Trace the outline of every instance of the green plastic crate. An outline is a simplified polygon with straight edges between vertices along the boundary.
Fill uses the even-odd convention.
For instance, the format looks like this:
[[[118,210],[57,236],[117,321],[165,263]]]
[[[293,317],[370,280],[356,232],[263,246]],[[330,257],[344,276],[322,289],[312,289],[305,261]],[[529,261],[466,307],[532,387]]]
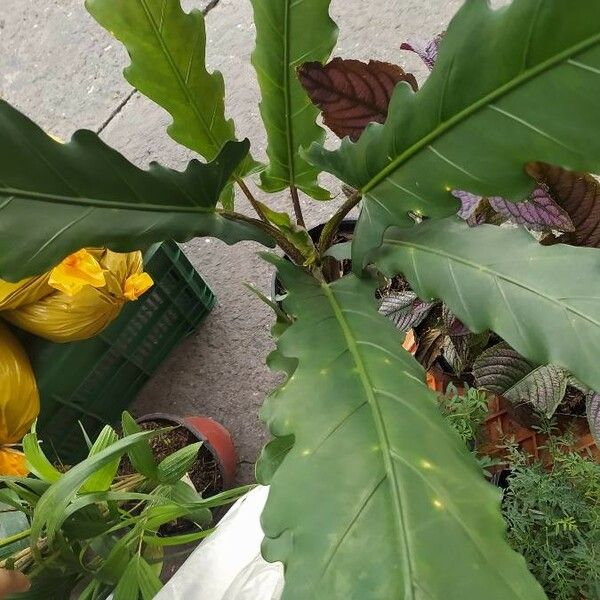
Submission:
[[[63,344],[52,343],[28,334],[20,335],[29,354],[40,392],[41,406],[38,429],[44,442],[46,453],[67,463],[80,460],[86,452],[79,421],[93,440],[104,424],[118,423],[121,414],[132,402],[143,386],[182,339],[194,331],[215,304],[215,297],[210,289],[193,267],[175,242],[166,242],[152,247],[144,256],[145,269],[154,279],[155,285],[137,301],[127,303],[120,315],[104,332],[88,340]]]

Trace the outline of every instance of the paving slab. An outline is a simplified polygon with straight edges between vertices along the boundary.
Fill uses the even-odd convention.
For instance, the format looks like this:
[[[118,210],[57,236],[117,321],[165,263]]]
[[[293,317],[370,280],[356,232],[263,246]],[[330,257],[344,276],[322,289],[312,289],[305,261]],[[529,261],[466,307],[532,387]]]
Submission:
[[[0,9],[0,94],[56,135],[66,138],[79,126],[102,130],[102,137],[142,168],[154,159],[175,168],[182,168],[194,155],[171,140],[164,131],[171,118],[164,111],[134,91],[120,76],[129,59],[125,51],[85,13],[82,0],[3,0]],[[258,408],[279,379],[264,366],[264,360],[273,347],[268,333],[273,320],[269,310],[241,285],[249,281],[270,294],[271,268],[257,257],[257,246],[247,242],[231,248],[218,241],[198,239],[183,245],[189,259],[213,288],[220,302],[195,335],[184,341],[141,393],[133,408],[135,413],[167,411],[183,414],[207,414],[221,421],[231,430],[237,444],[240,461],[239,482],[252,481],[254,460],[268,435],[257,417]],[[429,39],[443,29],[462,1],[406,0],[332,0],[332,13],[341,30],[336,55],[348,58],[377,59],[399,63],[422,79],[428,73],[417,57],[398,49],[404,40]],[[208,65],[223,72],[227,88],[227,111],[236,121],[239,135],[251,138],[255,157],[264,160],[266,136],[258,112],[259,90],[249,60],[255,37],[251,6],[247,0],[221,0],[207,16]],[[329,203],[308,202],[306,214],[309,227],[329,218],[341,200],[338,186],[330,179],[323,179],[337,198]],[[289,208],[289,198],[284,193],[270,201],[275,209]],[[205,7],[208,1],[185,0],[184,8]],[[239,210],[249,210],[240,197]]]

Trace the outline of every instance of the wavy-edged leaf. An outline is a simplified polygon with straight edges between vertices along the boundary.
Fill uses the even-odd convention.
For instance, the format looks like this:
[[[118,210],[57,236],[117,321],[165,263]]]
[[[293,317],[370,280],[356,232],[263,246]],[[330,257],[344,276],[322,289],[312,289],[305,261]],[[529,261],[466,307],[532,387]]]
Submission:
[[[596,445],[600,446],[600,394],[592,391],[587,394],[586,401],[586,410],[589,426]]]
[[[486,483],[464,445],[445,423],[437,407],[434,393],[425,388],[424,371],[401,346],[402,336],[379,312],[374,294],[376,283],[349,276],[330,284],[322,284],[286,261],[272,257],[283,285],[289,292],[283,307],[297,319],[278,340],[278,350],[285,356],[297,359],[299,366],[275,396],[268,400],[263,413],[274,436],[295,436],[295,443],[272,478],[268,500],[261,521],[266,536],[262,554],[269,560],[283,560],[286,574],[283,600],[301,600],[423,598],[451,600],[545,599],[543,591],[527,570],[524,561],[504,542],[504,524],[499,511],[499,492]],[[452,554],[452,568],[447,567]]]
[[[183,173],[154,164],[146,171],[136,167],[100,140],[92,131],[76,131],[70,143],[62,144],[49,137],[35,124],[4,101],[0,101],[0,277],[15,280],[45,272],[71,253],[85,246],[108,247],[116,251],[132,251],[159,241],[172,238],[183,241],[196,235],[215,236],[231,244],[246,238],[267,241],[255,226],[229,221],[214,210],[219,196],[233,171],[248,152],[249,142],[228,142],[217,159],[207,165],[192,160]]]
[[[407,81],[415,91],[419,88],[415,77],[398,66],[390,63],[375,60],[371,60],[367,63],[352,59],[344,59],[337,57],[324,65],[319,62],[309,62],[302,65],[298,71],[300,81],[313,103],[321,109],[324,122],[339,138],[348,137],[353,141],[357,140],[370,122],[384,123],[387,117],[389,105],[395,86],[401,81]]]
[[[173,120],[167,131],[175,141],[197,152],[209,161],[217,157],[225,143],[236,139],[233,121],[226,118],[224,103],[225,88],[222,75],[218,71],[208,73],[205,62],[206,38],[204,17],[201,11],[184,12],[179,0],[140,0],[123,2],[123,0],[86,0],[85,5],[91,15],[126,47],[132,63],[124,70],[124,76],[131,85],[169,112]],[[257,166],[249,157],[236,168],[236,175],[242,176],[252,171]]]
[[[379,312],[391,320],[400,331],[406,332],[410,329],[420,324],[430,311],[435,304],[423,302],[412,291],[405,291],[390,294],[385,296],[380,307]]]
[[[275,473],[294,444],[294,435],[276,438],[265,445],[257,462],[256,467],[256,478],[257,482],[263,485],[269,485]]]
[[[536,364],[557,364],[567,369],[592,389],[600,389],[600,373],[597,368],[597,357],[600,350],[600,257],[595,249],[559,245],[547,247],[539,245],[526,230],[483,225],[472,229],[457,217],[425,222],[411,229],[394,229],[386,234],[384,246],[375,257],[376,265],[389,275],[401,272],[421,298],[427,301],[440,297],[472,332],[494,331],[523,356]]]
[[[505,342],[500,342],[481,353],[474,362],[472,371],[477,387],[487,390],[495,394],[502,395],[529,374],[535,367]]]
[[[556,365],[545,365],[535,369],[511,388],[503,395],[514,404],[530,404],[539,412],[549,418],[553,416],[565,395],[570,373],[563,368]]]
[[[528,167],[528,172],[548,186],[555,199],[570,217],[574,225],[574,236],[573,243],[580,246],[595,247],[600,247],[600,183],[589,174],[570,171],[547,164],[537,163]]]
[[[256,47],[252,56],[252,64],[256,70],[262,96],[260,108],[268,139],[267,152],[270,163],[261,176],[262,188],[270,192],[276,192],[292,186],[319,200],[329,200],[329,192],[319,187],[317,178],[320,171],[299,155],[300,148],[308,147],[311,143],[324,140],[324,130],[315,123],[319,110],[313,105],[299,82],[296,71],[303,63],[312,61],[327,62],[337,38],[337,28],[329,14],[330,0],[251,0],[254,10],[254,19],[256,27]]]
[[[467,0],[452,21],[441,44],[437,63],[423,87],[415,94],[407,84],[398,84],[392,100],[386,125],[370,125],[356,144],[344,140],[339,150],[330,152],[315,144],[308,154],[314,165],[332,173],[363,194],[363,208],[354,239],[354,269],[363,268],[368,250],[379,246],[387,226],[411,227],[410,212],[438,218],[456,213],[458,205],[450,190],[461,189],[483,196],[501,196],[512,201],[523,201],[535,186],[523,167],[534,160],[590,172],[600,171],[600,116],[596,100],[600,95],[600,2],[587,0],[514,0],[502,9],[494,10],[486,0]]]

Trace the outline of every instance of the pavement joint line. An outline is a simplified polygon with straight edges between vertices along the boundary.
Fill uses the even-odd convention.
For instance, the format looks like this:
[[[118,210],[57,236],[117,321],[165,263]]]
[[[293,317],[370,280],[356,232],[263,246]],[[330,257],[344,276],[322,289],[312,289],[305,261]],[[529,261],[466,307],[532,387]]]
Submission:
[[[97,135],[101,134],[106,128],[114,119],[126,106],[133,97],[138,91],[135,87],[131,91],[119,104],[110,114],[108,117],[100,126],[96,131]]]

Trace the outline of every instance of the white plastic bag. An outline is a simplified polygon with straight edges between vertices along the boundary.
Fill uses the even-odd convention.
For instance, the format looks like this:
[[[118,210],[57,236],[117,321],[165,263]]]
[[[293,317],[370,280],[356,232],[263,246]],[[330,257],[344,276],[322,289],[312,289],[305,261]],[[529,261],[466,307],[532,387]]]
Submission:
[[[260,548],[264,535],[260,526],[260,516],[266,501],[269,488],[262,486],[254,489],[235,504],[219,524],[215,533],[208,538],[195,550],[169,582],[156,597],[156,600],[280,600],[282,594],[284,579],[283,568],[280,563],[269,564],[260,556]]]

